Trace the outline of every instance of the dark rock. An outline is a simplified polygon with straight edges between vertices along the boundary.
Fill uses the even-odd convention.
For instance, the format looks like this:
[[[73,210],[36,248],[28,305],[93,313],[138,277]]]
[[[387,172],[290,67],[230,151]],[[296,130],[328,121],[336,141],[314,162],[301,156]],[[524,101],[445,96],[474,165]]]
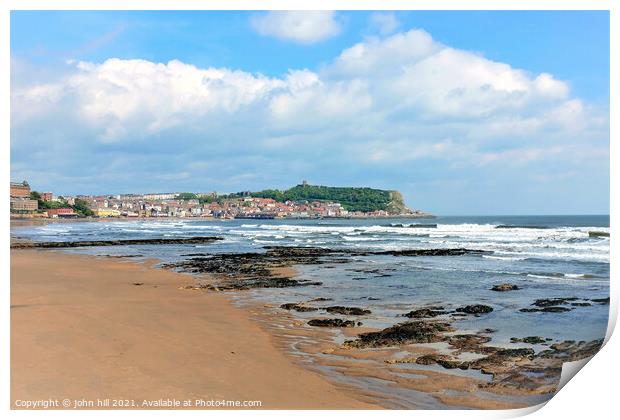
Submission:
[[[588,342],[582,341],[577,342],[573,340],[569,340],[558,343],[552,344],[549,349],[543,351],[537,354],[537,357],[548,359],[560,359],[562,362],[580,360],[592,356],[598,352],[603,343],[603,339],[599,339]]]
[[[285,277],[264,277],[262,278],[236,279],[236,280],[229,281],[215,285],[208,285],[204,287],[210,290],[220,291],[235,290],[246,290],[256,288],[279,288],[303,286],[311,286],[322,285],[322,282],[313,282],[306,280],[297,280]]]
[[[133,282],[135,283],[131,283],[136,286],[140,286],[144,284],[143,282]]]
[[[332,307],[328,307],[322,308],[329,313],[335,314],[350,315],[355,315],[357,316],[370,314],[371,312],[370,310],[354,307],[334,306],[330,306]]]
[[[518,343],[520,342],[530,344],[541,344],[546,342],[546,339],[543,338],[539,336],[527,336],[529,337],[519,338],[513,337],[509,340],[514,343]]]
[[[610,237],[610,233],[601,231],[588,231],[589,237]]]
[[[482,386],[484,388],[498,387],[525,391],[529,393],[541,394],[554,392],[557,388],[557,384],[562,371],[562,364],[567,361],[572,361],[591,356],[599,350],[602,344],[602,339],[589,342],[566,341],[554,344],[548,349],[536,354],[531,348],[509,349],[497,349],[484,358],[476,360],[470,364],[470,368],[493,376],[492,381]],[[541,337],[534,337],[536,342],[540,342]]]
[[[481,345],[490,341],[491,341],[491,337],[477,335],[473,334],[461,334],[457,335],[449,336],[448,342],[451,346],[458,349],[462,351],[468,351],[481,352],[480,349]]]
[[[469,254],[487,254],[489,251],[461,248],[441,248],[437,249],[427,249],[405,250],[396,250],[372,252],[369,254],[374,255],[381,255],[404,256],[459,256]]]
[[[584,307],[591,306],[591,303],[585,302],[574,302],[570,304],[571,306],[580,307]]]
[[[308,321],[308,325],[312,326],[321,327],[355,327],[355,322],[350,320],[334,319],[313,319]]]
[[[190,237],[188,238],[159,238],[137,239],[113,240],[81,241],[31,242],[15,243],[11,244],[11,248],[69,248],[82,247],[105,246],[143,245],[170,244],[205,244],[224,239],[220,237]]]
[[[415,321],[395,325],[377,332],[369,332],[358,335],[359,339],[345,341],[345,346],[358,348],[379,347],[384,347],[408,344],[413,343],[430,343],[434,342],[445,341],[445,336],[441,333],[454,331],[450,324],[438,322]]]
[[[496,352],[495,355],[500,357],[515,358],[519,358],[531,356],[535,354],[534,350],[530,348],[517,348],[515,349],[509,348],[505,349],[502,349]]]
[[[601,304],[610,304],[610,297],[606,297],[608,298],[600,298],[592,299],[589,301]]]
[[[541,312],[558,313],[571,311],[572,309],[570,308],[554,306],[547,306],[549,307],[537,308],[526,308],[520,309],[520,312]]]
[[[469,367],[476,370],[479,370],[483,373],[496,375],[508,371],[514,370],[515,362],[517,362],[525,359],[529,360],[535,353],[531,348],[522,348],[520,349],[500,349],[481,359],[476,360],[471,363]]]
[[[470,363],[457,360],[447,355],[441,354],[431,354],[425,355],[416,358],[415,363],[422,365],[428,365],[437,364],[447,369],[453,369],[457,368],[464,369],[468,369]]]
[[[438,307],[421,308],[423,309],[414,310],[404,314],[402,316],[410,318],[414,318],[418,319],[423,318],[431,318],[449,313],[445,311],[443,307],[436,306]]]
[[[465,370],[469,368],[470,364],[470,362],[462,362],[458,360],[443,360],[439,359],[438,361],[437,359],[437,364],[447,369],[455,369],[457,368]]]
[[[579,300],[578,298],[574,297],[570,297],[568,298],[557,298],[543,299],[539,299],[535,300],[532,306],[543,307],[555,306],[568,304],[570,302]]]
[[[456,311],[459,312],[469,314],[482,314],[489,313],[493,311],[493,308],[489,306],[480,304],[475,304],[477,305],[470,305],[463,307],[457,308]]]
[[[281,304],[280,308],[288,310],[294,310],[298,312],[313,312],[318,310],[317,308],[309,307],[294,303],[287,303],[282,305]]]
[[[394,223],[396,224],[384,225],[387,227],[411,228],[437,228],[437,224],[408,224],[408,225],[400,223]]]
[[[322,262],[320,258],[340,252],[319,248],[272,247],[271,247],[264,253],[255,252],[249,253],[230,253],[214,254],[207,257],[197,257],[182,261],[163,265],[163,267],[193,273],[205,273],[230,276],[249,276],[253,277],[264,276],[271,276],[271,268],[286,267],[297,264],[318,264]]]
[[[416,364],[425,365],[431,365],[437,363],[438,360],[442,360],[450,358],[449,357],[445,355],[437,354],[431,354],[427,355],[424,355],[416,358]]]
[[[111,255],[107,254],[109,255],[104,255],[105,257],[112,258],[130,258],[143,257],[143,255],[141,254],[136,254],[118,255]]]
[[[521,289],[516,285],[505,283],[501,284],[495,285],[489,290],[501,292],[516,290]]]

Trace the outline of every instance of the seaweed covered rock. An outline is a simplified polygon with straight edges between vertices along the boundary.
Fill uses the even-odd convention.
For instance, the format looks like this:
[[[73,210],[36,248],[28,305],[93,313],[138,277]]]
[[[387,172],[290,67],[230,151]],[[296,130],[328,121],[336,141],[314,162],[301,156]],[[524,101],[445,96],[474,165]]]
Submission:
[[[461,351],[469,351],[482,352],[480,349],[482,345],[492,340],[487,336],[478,335],[474,334],[458,334],[452,336],[447,340],[450,346],[457,349]]]
[[[207,236],[205,237],[167,238],[153,238],[131,239],[109,240],[66,241],[44,242],[17,242],[10,245],[11,249],[26,248],[66,248],[89,247],[115,246],[138,245],[159,245],[176,244],[180,245],[191,244],[208,244],[225,239],[220,237]]]
[[[321,327],[355,327],[355,322],[350,320],[336,319],[313,319],[308,321],[308,325],[312,326]]]
[[[348,315],[364,315],[371,314],[372,311],[356,307],[333,306],[322,308],[329,313],[335,314]]]
[[[579,300],[579,298],[575,297],[568,297],[566,298],[553,298],[539,299],[535,300],[532,306],[541,307],[549,307],[554,306],[565,305],[571,302]]]
[[[437,322],[415,321],[395,325],[377,332],[369,332],[358,335],[358,339],[345,341],[344,346],[358,348],[381,347],[387,347],[415,343],[429,343],[445,341],[444,332],[450,332],[454,330],[449,323]]]
[[[500,292],[519,290],[520,288],[516,285],[506,283],[502,283],[504,284],[493,285],[491,289],[489,290]]]
[[[610,297],[606,297],[608,298],[603,298],[591,299],[591,303],[592,302],[598,303],[604,305],[609,305],[610,303]]]
[[[490,306],[481,304],[478,304],[474,305],[469,305],[462,307],[456,309],[456,312],[459,312],[468,314],[472,314],[476,315],[489,313],[493,311],[493,308]]]
[[[287,310],[293,310],[299,312],[313,312],[318,310],[317,308],[305,306],[295,303],[288,303],[280,305],[280,308]]]
[[[513,337],[509,340],[513,343],[521,343],[519,342],[530,344],[542,344],[547,342],[548,341],[544,338],[539,336],[530,336],[522,338]]]
[[[569,361],[573,361],[583,359],[594,355],[601,347],[603,343],[603,339],[588,341],[590,342],[582,341],[577,342],[573,340],[569,340],[554,344],[550,346],[550,349],[543,351],[537,354],[537,357],[546,358],[558,359],[564,362]]]
[[[418,319],[423,318],[433,318],[442,315],[450,313],[446,311],[445,312],[444,307],[440,306],[436,306],[430,307],[411,311],[402,315],[405,317]]]
[[[280,288],[304,286],[315,286],[322,285],[322,282],[314,282],[306,280],[298,280],[285,277],[262,277],[258,278],[240,278],[204,287],[210,290],[220,291],[235,290],[246,290],[256,288]]]

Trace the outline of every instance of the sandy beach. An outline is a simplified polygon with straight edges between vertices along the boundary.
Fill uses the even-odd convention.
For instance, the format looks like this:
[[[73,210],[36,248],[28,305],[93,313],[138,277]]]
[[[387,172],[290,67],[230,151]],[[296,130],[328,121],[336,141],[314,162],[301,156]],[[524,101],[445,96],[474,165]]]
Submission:
[[[126,261],[63,254],[58,252],[27,250],[11,250],[11,408],[18,408],[16,401],[59,399],[84,400],[110,399],[133,400],[141,409],[144,400],[156,402],[161,399],[260,401],[263,409],[352,409],[377,408],[351,391],[338,388],[317,374],[296,365],[286,356],[269,335],[254,322],[248,312],[233,306],[226,295],[188,289],[194,282],[191,277]]]

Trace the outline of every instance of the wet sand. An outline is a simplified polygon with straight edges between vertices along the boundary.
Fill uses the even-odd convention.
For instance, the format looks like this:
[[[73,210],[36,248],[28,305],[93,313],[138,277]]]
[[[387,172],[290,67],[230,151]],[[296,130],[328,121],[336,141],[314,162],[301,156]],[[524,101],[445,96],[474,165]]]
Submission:
[[[432,354],[437,352],[432,344],[414,344],[400,347],[359,349],[344,348],[338,343],[374,329],[359,326],[352,328],[321,328],[311,327],[290,313],[283,314],[277,305],[258,303],[254,300],[241,299],[240,302],[264,328],[273,336],[278,347],[305,368],[322,374],[334,384],[349,388],[365,401],[393,409],[514,409],[534,406],[551,396],[496,389],[490,392],[481,389],[490,379],[490,374],[485,377],[468,372],[461,372],[457,369],[449,370],[438,367],[416,365],[388,364],[386,360],[403,357],[402,353],[415,354]]]
[[[272,337],[253,320],[250,312],[234,307],[227,295],[191,289],[195,282],[192,277],[131,262],[65,254],[53,251],[11,250],[11,404],[14,409],[16,400],[79,399],[93,400],[106,398],[132,400],[139,404],[144,400],[168,399],[261,401],[263,409],[348,409],[381,408],[368,402],[368,398],[346,387],[339,387],[315,372],[302,368],[287,357]]]

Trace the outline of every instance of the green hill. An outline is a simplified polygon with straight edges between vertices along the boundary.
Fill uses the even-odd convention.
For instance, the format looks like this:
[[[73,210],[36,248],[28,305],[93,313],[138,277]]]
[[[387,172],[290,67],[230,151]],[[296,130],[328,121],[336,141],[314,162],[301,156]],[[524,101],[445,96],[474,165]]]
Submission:
[[[366,212],[378,210],[385,210],[393,214],[401,214],[410,213],[410,211],[404,204],[402,195],[397,191],[392,191],[369,188],[316,186],[305,184],[301,184],[284,191],[271,189],[250,193],[252,197],[271,198],[277,201],[282,202],[289,200],[293,201],[308,200],[320,200],[338,202],[349,211],[362,211]]]

